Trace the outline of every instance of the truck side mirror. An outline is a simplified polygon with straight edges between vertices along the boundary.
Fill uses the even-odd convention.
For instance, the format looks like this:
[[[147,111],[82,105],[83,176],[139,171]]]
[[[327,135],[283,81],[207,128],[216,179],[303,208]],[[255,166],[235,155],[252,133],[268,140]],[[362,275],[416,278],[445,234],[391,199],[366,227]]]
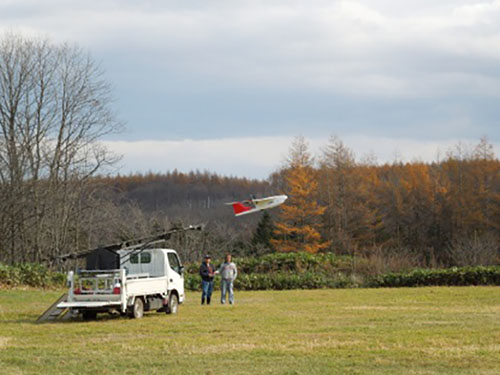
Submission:
[[[179,272],[181,275],[184,274],[185,267],[184,266],[180,266],[179,268]]]

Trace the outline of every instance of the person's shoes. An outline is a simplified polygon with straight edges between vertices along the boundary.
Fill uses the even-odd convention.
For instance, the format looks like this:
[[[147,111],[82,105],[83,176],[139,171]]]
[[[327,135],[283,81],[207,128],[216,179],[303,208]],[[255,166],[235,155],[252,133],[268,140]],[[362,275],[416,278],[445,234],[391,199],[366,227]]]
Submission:
[[[225,301],[221,301],[221,304],[225,304]]]
[[[203,298],[201,301],[201,305],[204,305],[205,301]]]
[[[211,299],[209,298],[207,298],[207,305],[210,305]]]

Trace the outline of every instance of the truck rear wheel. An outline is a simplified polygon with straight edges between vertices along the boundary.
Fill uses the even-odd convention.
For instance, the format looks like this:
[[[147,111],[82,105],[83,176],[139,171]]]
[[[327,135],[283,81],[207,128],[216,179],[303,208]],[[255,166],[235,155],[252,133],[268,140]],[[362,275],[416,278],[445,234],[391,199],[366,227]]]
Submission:
[[[136,298],[133,305],[132,309],[130,312],[130,317],[132,318],[139,319],[143,317],[144,311],[144,305],[141,298]]]
[[[179,306],[178,299],[178,298],[176,294],[172,294],[169,299],[169,301],[166,309],[166,313],[169,314],[177,314],[178,310],[178,304]]]
[[[82,312],[83,321],[84,320],[88,321],[91,320],[95,320],[97,316],[97,312],[96,311],[86,310]]]

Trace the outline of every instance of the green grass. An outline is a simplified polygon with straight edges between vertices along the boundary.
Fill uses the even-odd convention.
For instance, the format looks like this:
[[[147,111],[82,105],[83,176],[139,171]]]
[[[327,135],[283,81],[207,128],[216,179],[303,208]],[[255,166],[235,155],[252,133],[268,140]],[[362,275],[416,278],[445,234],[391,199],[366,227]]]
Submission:
[[[236,306],[199,306],[199,293],[190,293],[186,304],[182,305],[177,316],[148,312],[143,319],[109,318],[105,315],[93,322],[78,321],[61,323],[34,324],[36,317],[62,293],[57,291],[17,290],[0,291],[0,374],[138,374],[434,374],[498,374],[500,367],[500,289],[496,287],[430,287],[422,288],[238,292]]]

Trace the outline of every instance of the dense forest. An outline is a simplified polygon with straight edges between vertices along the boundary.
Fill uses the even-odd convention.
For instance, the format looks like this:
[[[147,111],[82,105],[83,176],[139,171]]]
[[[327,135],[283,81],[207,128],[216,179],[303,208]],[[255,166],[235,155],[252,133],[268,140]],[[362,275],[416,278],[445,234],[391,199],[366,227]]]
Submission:
[[[189,258],[208,250],[218,255],[229,250],[241,255],[255,255],[276,251],[330,252],[380,258],[426,266],[488,264],[498,262],[500,225],[500,163],[486,139],[482,139],[476,146],[468,150],[462,145],[458,145],[442,160],[431,163],[415,162],[378,165],[374,163],[356,162],[355,155],[338,138],[332,138],[316,160],[310,154],[305,140],[299,137],[290,149],[289,160],[266,181],[260,181],[220,176],[206,172],[152,174],[95,178],[94,183],[106,188],[109,201],[115,202],[115,208],[128,207],[120,221],[127,222],[127,217],[133,217],[136,228],[127,228],[131,236],[136,229],[145,232],[174,225],[206,224],[204,239],[194,239],[183,247],[198,247],[189,250]],[[245,199],[251,195],[264,196],[277,193],[289,194],[289,200],[280,208],[261,215],[235,218],[230,208],[222,203],[237,199]]]

